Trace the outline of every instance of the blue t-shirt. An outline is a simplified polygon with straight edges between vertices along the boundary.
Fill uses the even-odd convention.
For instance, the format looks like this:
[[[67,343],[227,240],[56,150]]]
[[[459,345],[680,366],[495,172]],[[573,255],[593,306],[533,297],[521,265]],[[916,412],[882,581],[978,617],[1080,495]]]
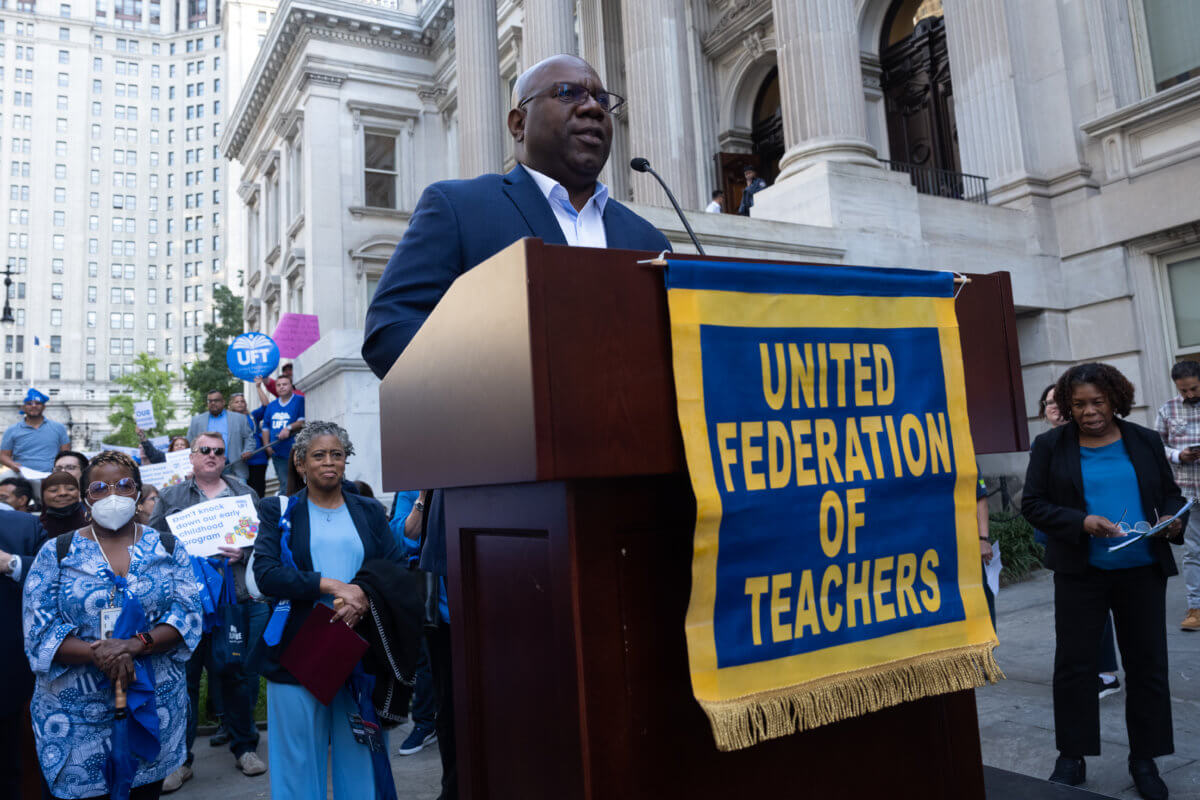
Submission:
[[[261,445],[261,436],[263,419],[266,406],[260,406],[248,415],[248,424],[253,437],[255,444],[253,449],[258,449]],[[243,461],[249,465],[265,465],[270,462],[265,450],[261,450],[254,455],[248,457]]]
[[[35,428],[23,420],[9,427],[0,441],[0,450],[11,451],[13,459],[23,466],[43,472],[51,472],[55,458],[63,446],[69,444],[69,435],[65,426],[44,417],[42,424]]]
[[[280,442],[278,437],[281,430],[305,416],[305,402],[303,396],[293,395],[285,405],[277,398],[267,405],[264,415],[264,423],[270,431],[270,442],[276,457],[288,458],[293,442],[292,435]]]
[[[1119,440],[1103,447],[1080,447],[1081,466],[1087,514],[1102,516],[1115,523],[1123,519],[1131,527],[1144,518],[1136,474],[1123,442]],[[1089,537],[1089,563],[1099,569],[1111,570],[1150,565],[1157,561],[1150,549],[1150,541],[1144,538],[1129,546],[1110,553],[1108,547],[1119,544],[1131,537],[1109,538]]]

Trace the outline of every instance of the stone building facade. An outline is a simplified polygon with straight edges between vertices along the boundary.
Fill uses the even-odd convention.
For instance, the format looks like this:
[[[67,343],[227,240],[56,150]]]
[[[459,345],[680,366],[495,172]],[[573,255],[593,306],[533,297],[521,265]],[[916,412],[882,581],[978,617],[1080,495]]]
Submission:
[[[324,338],[299,359],[298,372],[312,415],[347,423],[363,453],[352,472],[379,481],[376,383],[357,354],[366,304],[424,186],[433,180],[509,169],[513,159],[503,124],[513,81],[523,68],[554,52],[578,52],[630,103],[617,115],[613,155],[601,179],[667,234],[678,250],[691,250],[658,185],[626,168],[632,155],[646,156],[693,212],[720,186],[735,209],[747,162],[772,180],[747,217],[693,213],[688,216],[710,252],[760,259],[1011,272],[1018,311],[1024,378],[1032,418],[1040,389],[1073,362],[1101,359],[1117,364],[1139,387],[1135,418],[1144,421],[1173,393],[1167,372],[1174,360],[1200,354],[1200,203],[1200,5],[1152,0],[456,0],[284,0],[221,140],[239,187],[246,241],[228,260],[246,273],[248,328],[270,331],[282,312],[318,313]],[[986,472],[1021,472],[1020,454],[984,460]]]

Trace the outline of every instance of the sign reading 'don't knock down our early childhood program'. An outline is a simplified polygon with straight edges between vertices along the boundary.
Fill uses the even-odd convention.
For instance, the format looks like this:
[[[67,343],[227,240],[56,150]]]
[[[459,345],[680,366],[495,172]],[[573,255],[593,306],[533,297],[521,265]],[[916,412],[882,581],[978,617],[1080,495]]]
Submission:
[[[253,545],[257,536],[259,521],[254,502],[249,495],[210,500],[166,517],[167,522],[172,532],[185,546],[190,556],[206,556],[219,555],[219,547],[245,547]]]

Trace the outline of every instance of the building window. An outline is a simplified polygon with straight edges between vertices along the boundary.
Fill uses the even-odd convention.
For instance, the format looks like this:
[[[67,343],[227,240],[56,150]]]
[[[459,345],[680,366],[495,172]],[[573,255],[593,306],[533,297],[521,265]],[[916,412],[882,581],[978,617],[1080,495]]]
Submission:
[[[52,335],[50,338],[50,352],[53,354],[61,354],[62,350],[62,339],[61,335]]]
[[[62,324],[62,313],[61,309],[51,309],[50,314],[50,324],[54,327],[60,327]]]
[[[364,197],[366,206],[392,209],[396,207],[396,187],[397,175],[396,152],[396,136],[376,133],[364,133]]]
[[[1142,0],[1141,7],[1144,14],[1145,36],[1149,52],[1153,90],[1160,91],[1200,75],[1200,36],[1196,35],[1200,27],[1200,5],[1190,0]]]
[[[61,378],[61,362],[50,362],[49,367],[49,379],[56,380]]]
[[[1200,310],[1194,301],[1200,292],[1200,251],[1194,250],[1165,259],[1166,282],[1169,293],[1169,306],[1172,312],[1170,323],[1171,338],[1174,343],[1176,357],[1200,355]]]

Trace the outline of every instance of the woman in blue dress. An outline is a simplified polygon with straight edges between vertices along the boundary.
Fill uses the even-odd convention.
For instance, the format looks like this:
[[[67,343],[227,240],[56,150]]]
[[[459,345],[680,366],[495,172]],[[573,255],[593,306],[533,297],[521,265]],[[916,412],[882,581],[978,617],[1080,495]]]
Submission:
[[[158,735],[157,755],[138,762],[132,797],[136,800],[157,799],[164,777],[184,762],[187,703],[184,667],[201,634],[200,604],[189,560],[183,545],[135,522],[134,516],[142,482],[138,468],[126,454],[106,450],[95,457],[83,473],[84,494],[92,515],[91,525],[46,541],[35,559],[25,583],[23,613],[26,654],[37,680],[31,711],[40,764],[49,790],[55,798],[90,798],[108,795],[104,769],[110,753],[114,718],[114,680],[130,687],[139,678],[146,689],[139,719]],[[141,602],[145,623],[128,637],[116,638],[110,634],[126,603]]]
[[[349,719],[360,711],[350,691],[343,687],[327,708],[279,664],[279,655],[285,651],[315,603],[343,600],[334,617],[354,627],[369,609],[364,590],[351,582],[365,560],[384,559],[401,562],[403,558],[388,525],[385,510],[379,502],[342,489],[346,463],[354,449],[345,430],[332,422],[312,421],[297,434],[292,448],[292,463],[306,487],[291,498],[283,520],[277,502],[263,501],[260,510],[260,524],[252,569],[259,591],[268,598],[291,602],[286,623],[275,644],[256,655],[262,658],[261,674],[267,678],[268,726],[272,797],[294,800],[325,800],[329,764],[335,800],[368,800],[376,796],[370,747],[355,740]],[[263,643],[271,641],[271,623]]]

